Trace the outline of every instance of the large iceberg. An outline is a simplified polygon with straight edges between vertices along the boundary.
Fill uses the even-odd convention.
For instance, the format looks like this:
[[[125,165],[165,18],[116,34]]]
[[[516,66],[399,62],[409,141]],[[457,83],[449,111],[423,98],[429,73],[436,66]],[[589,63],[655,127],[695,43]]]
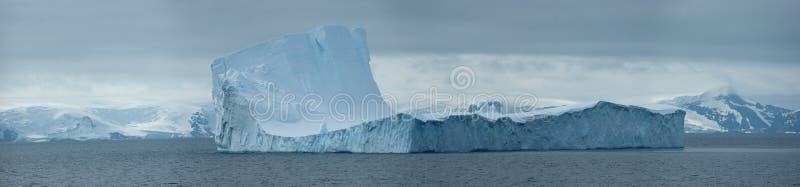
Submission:
[[[683,147],[683,125],[685,112],[674,107],[664,106],[637,107],[604,102],[550,108],[512,113],[502,113],[492,108],[498,104],[488,104],[465,111],[441,115],[437,113],[401,113],[390,115],[386,102],[382,99],[369,67],[369,60],[364,29],[350,29],[339,26],[323,26],[306,33],[290,34],[218,59],[212,64],[214,105],[217,113],[216,143],[220,152],[342,152],[387,153],[442,152],[621,148],[672,148]],[[347,105],[343,109],[336,105],[310,105],[302,99],[298,101],[292,98],[307,98],[308,94],[318,98],[316,102],[336,104],[337,96],[343,95],[359,104]],[[340,109],[347,111],[350,117],[342,118]]]
[[[444,118],[432,119],[402,113],[379,120],[371,121],[349,128],[320,134],[300,137],[285,137],[256,132],[249,138],[244,137],[234,138],[221,147],[219,151],[315,152],[407,153],[422,152],[462,152],[485,151],[536,150],[592,149],[638,148],[683,148],[683,120],[685,113],[681,110],[656,110],[633,106],[626,106],[602,101],[585,108],[567,106],[533,111],[526,116],[522,117],[509,114],[492,119],[481,114],[450,115]],[[564,113],[553,113],[554,109]]]
[[[391,113],[388,106],[381,96],[372,74],[369,64],[369,54],[366,45],[366,32],[361,28],[351,29],[340,26],[323,26],[306,33],[289,34],[218,59],[212,65],[213,97],[217,115],[217,142],[221,149],[225,149],[238,138],[256,138],[256,135],[266,133],[285,136],[301,136],[319,133],[321,124],[332,130],[342,129],[362,122],[381,118]]]

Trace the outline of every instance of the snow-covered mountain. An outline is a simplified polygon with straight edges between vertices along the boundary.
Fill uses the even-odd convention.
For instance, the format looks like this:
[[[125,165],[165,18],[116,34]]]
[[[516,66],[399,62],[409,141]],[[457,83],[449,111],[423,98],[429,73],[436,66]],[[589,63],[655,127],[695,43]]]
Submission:
[[[7,110],[0,112],[0,141],[44,141],[66,139],[78,140],[99,139],[128,139],[151,138],[167,138],[178,137],[209,136],[213,125],[206,122],[210,117],[213,121],[213,113],[209,112],[210,107],[180,106],[167,107],[163,106],[130,107],[126,108],[82,108],[34,106]]]
[[[662,102],[684,108],[687,113],[685,123],[688,132],[732,132],[755,133],[775,133],[796,132],[800,132],[800,126],[798,122],[800,118],[800,113],[788,109],[770,105],[766,105],[747,99],[743,98],[737,94],[731,89],[727,88],[712,90],[696,96],[685,96],[677,97],[671,100]]]

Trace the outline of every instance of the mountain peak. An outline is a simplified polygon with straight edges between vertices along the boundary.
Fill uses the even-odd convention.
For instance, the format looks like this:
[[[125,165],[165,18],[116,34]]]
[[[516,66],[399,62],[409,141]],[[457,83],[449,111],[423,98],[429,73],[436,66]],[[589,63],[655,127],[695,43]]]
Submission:
[[[705,97],[710,98],[721,96],[738,95],[736,91],[736,90],[731,87],[725,86],[726,87],[721,87],[707,91],[702,93],[701,96]]]
[[[721,87],[713,89],[706,91],[699,95],[693,95],[679,96],[669,100],[662,101],[663,104],[682,105],[700,101],[723,100],[733,100],[738,103],[748,102],[748,101],[740,97],[734,89],[730,87],[726,86],[725,87]]]
[[[798,131],[798,126],[793,125],[795,122],[785,116],[797,115],[790,110],[775,106],[767,106],[752,100],[746,99],[737,94],[735,90],[728,87],[722,87],[704,92],[703,94],[694,96],[681,96],[664,102],[664,103],[679,106],[690,112],[686,117],[687,124],[701,127],[712,126],[717,126],[722,128],[722,130],[733,132],[777,132],[777,133]]]

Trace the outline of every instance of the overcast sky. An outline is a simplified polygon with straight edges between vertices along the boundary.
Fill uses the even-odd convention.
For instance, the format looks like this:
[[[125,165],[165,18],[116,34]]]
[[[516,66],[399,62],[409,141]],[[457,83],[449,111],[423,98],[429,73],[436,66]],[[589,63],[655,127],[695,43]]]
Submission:
[[[210,100],[210,63],[215,58],[286,33],[306,31],[318,25],[335,24],[366,28],[375,77],[382,91],[402,96],[414,91],[447,84],[449,72],[453,67],[464,65],[473,69],[478,78],[472,91],[529,92],[555,103],[567,103],[601,99],[634,104],[651,102],[656,99],[700,92],[722,86],[731,86],[744,95],[769,103],[800,109],[800,41],[800,1],[790,0],[758,1],[717,0],[687,1],[473,1],[230,1],[147,0],[125,1],[87,0],[63,1],[2,0],[0,4],[0,101],[3,107],[48,103],[102,104],[106,102],[138,103],[153,100],[161,100],[202,103]]]

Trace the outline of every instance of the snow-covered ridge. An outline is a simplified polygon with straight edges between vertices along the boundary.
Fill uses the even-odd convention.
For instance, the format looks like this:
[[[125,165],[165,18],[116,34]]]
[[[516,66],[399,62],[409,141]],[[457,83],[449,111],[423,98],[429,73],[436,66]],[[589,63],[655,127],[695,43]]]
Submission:
[[[76,140],[103,139],[123,139],[187,137],[192,135],[188,133],[192,130],[189,119],[192,113],[201,107],[187,106],[146,106],[111,108],[89,108],[33,106],[0,111],[0,131],[3,141],[43,141],[67,139]]]
[[[218,151],[235,152],[261,151],[266,152],[349,152],[382,153],[439,152],[497,151],[518,150],[598,149],[621,148],[672,148],[683,147],[683,118],[685,113],[681,110],[673,110],[667,114],[641,107],[620,105],[602,101],[588,107],[575,107],[560,113],[538,113],[541,115],[532,115],[522,121],[516,121],[508,117],[490,119],[479,113],[464,115],[453,115],[433,120],[423,120],[411,115],[402,113],[387,118],[367,122],[348,128],[315,135],[296,137],[285,137],[273,135],[259,131],[248,131],[249,128],[234,128],[218,145]]]
[[[533,118],[548,116],[555,116],[567,113],[578,112],[594,107],[599,103],[608,103],[605,101],[597,101],[595,102],[589,102],[543,108],[535,108],[528,111],[512,112],[492,112],[491,110],[483,109],[485,106],[479,106],[474,111],[470,112],[470,110],[457,112],[444,113],[440,114],[428,112],[420,112],[406,113],[417,119],[424,121],[443,121],[447,118],[453,116],[474,115],[478,115],[488,120],[495,121],[501,118],[507,118],[516,122],[522,122],[527,121]],[[628,105],[627,107],[634,107],[641,108],[654,113],[665,115],[677,112],[682,109],[673,105],[659,104],[651,104],[647,105],[640,105],[636,106],[632,105]],[[497,102],[491,102],[501,106],[504,104]]]
[[[771,133],[794,132],[800,131],[800,125],[795,121],[798,121],[797,116],[792,114],[791,110],[775,106],[762,104],[742,97],[730,88],[722,88],[713,90],[694,96],[681,96],[661,103],[678,106],[687,111],[686,123],[688,132],[716,132]]]

